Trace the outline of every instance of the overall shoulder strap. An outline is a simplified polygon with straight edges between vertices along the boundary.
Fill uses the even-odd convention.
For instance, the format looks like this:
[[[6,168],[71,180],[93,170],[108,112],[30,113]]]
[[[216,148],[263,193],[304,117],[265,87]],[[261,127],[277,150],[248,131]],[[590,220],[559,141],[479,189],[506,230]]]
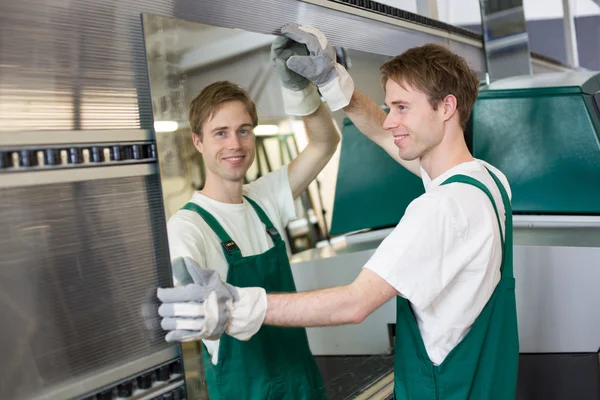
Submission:
[[[451,176],[440,185],[443,185],[453,183],[462,183],[471,185],[476,187],[483,191],[490,200],[494,209],[498,225],[500,230],[500,234],[502,249],[502,258],[501,273],[502,277],[512,277],[513,274],[511,262],[504,262],[507,260],[512,260],[512,209],[506,207],[506,203],[503,195],[503,201],[506,212],[505,229],[506,235],[503,235],[503,233],[499,215],[496,203],[489,189],[481,182],[469,176],[459,174]],[[499,182],[495,178],[495,181],[498,186]],[[503,188],[498,187],[501,193]]]
[[[209,226],[215,233],[221,242],[226,259],[230,262],[238,258],[242,257],[240,249],[223,228],[219,222],[207,211],[198,205],[192,202],[189,202],[181,208],[189,211],[196,212]]]
[[[512,205],[507,192],[504,186],[497,176],[490,170],[486,166],[486,168],[496,184],[502,197],[506,217],[505,224],[506,237],[505,244],[505,259],[511,261],[506,263],[503,274],[509,277],[513,277],[513,262],[512,264],[513,256],[513,220]]]
[[[281,236],[267,215],[257,203],[253,200],[246,196],[244,197],[249,203],[258,215],[261,222],[265,225],[267,233],[269,234],[274,242],[281,240]]]

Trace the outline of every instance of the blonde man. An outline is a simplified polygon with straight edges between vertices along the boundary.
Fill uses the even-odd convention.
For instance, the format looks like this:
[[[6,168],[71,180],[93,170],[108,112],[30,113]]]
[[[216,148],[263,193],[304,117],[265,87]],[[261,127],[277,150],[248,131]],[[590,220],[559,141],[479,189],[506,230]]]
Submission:
[[[245,91],[236,84],[225,81],[213,83],[202,90],[190,104],[189,122],[193,132],[193,144],[201,154],[207,172],[203,189],[193,195],[189,202],[168,221],[168,237],[175,284],[181,288],[203,282],[225,283],[240,287],[258,287],[262,291],[280,293],[296,291],[288,258],[288,251],[284,236],[285,225],[295,217],[294,200],[303,192],[331,158],[339,142],[339,135],[333,124],[331,115],[321,101],[314,84],[286,69],[285,60],[297,43],[285,38],[278,38],[273,45],[273,59],[278,75],[282,82],[286,112],[303,117],[308,135],[308,145],[290,164],[245,185],[242,180],[255,158],[255,138],[252,130],[258,123],[256,106]],[[213,323],[212,334],[197,334],[192,323],[167,334],[166,341],[187,341],[204,339],[204,361],[210,399],[324,399],[325,395],[322,379],[309,347],[305,328],[255,327],[251,335],[222,319]],[[255,306],[251,296],[241,296],[240,302],[246,305],[237,314],[252,313]],[[176,327],[164,320],[163,327],[168,330]],[[217,302],[224,298],[221,294],[212,299]],[[227,333],[219,337],[215,331]]]
[[[347,286],[296,294],[279,294],[251,293],[245,289],[234,289],[238,295],[253,295],[260,310],[253,319],[266,325],[285,326],[321,326],[359,323],[380,306],[392,299],[397,298],[395,361],[395,399],[515,399],[519,349],[512,263],[512,216],[509,185],[504,175],[491,165],[473,158],[465,143],[464,130],[477,96],[478,78],[463,59],[442,46],[432,44],[410,49],[381,66],[386,105],[391,109],[387,115],[372,101],[356,90],[349,97],[343,86],[352,79],[331,55],[331,46],[319,30],[294,24],[281,29],[285,35],[307,46],[311,54],[290,57],[286,66],[315,83],[323,93],[333,93],[347,99],[346,112],[363,133],[383,148],[402,165],[422,178],[426,192],[411,203],[394,231],[384,240],[353,283]],[[203,316],[213,314],[212,307],[200,291],[195,291],[194,300],[201,303]],[[232,311],[230,322],[249,325],[235,315],[239,303],[233,299],[225,306]],[[164,302],[177,301],[178,293],[158,293]],[[204,325],[208,319],[196,312],[191,318]],[[179,320],[177,313],[170,313],[167,318]]]

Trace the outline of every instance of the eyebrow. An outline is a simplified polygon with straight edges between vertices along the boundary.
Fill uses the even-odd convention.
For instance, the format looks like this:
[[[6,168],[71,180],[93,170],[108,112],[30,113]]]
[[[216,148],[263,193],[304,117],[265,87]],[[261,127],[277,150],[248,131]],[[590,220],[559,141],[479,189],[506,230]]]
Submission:
[[[391,105],[403,105],[408,104],[408,102],[403,100],[396,100],[391,103]],[[384,103],[388,108],[392,108],[385,102]]]
[[[211,130],[212,133],[224,130],[226,130],[230,127],[226,126],[221,126],[223,127],[217,127]],[[238,129],[246,127],[252,127],[253,125],[249,123],[245,123],[241,125],[240,125]]]

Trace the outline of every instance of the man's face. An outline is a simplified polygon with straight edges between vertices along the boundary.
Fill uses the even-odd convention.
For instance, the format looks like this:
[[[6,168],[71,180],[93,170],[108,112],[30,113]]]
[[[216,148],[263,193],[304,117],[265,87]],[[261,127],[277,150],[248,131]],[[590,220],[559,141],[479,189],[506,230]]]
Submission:
[[[202,138],[194,134],[194,145],[202,155],[207,169],[207,173],[226,181],[241,181],[254,160],[255,154],[255,140],[252,119],[243,103],[239,101],[231,101],[220,104],[212,117],[203,124],[202,131]]]
[[[403,82],[403,86],[388,78],[386,85],[386,92],[385,103],[391,109],[382,127],[391,132],[393,136],[394,144],[398,147],[400,158],[407,161],[419,159],[440,143],[443,137],[443,108],[441,104],[436,111],[431,106],[426,95]]]

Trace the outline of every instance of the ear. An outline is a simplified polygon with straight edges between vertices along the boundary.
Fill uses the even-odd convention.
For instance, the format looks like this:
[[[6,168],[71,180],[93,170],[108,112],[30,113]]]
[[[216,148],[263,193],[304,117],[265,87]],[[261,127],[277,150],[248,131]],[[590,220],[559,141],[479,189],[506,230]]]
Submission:
[[[203,146],[202,139],[200,134],[194,132],[193,134],[192,132],[192,137],[194,145],[198,152],[202,153],[203,151]]]
[[[443,99],[442,104],[442,109],[444,121],[450,120],[454,115],[458,115],[457,108],[457,100],[455,96],[451,94],[449,94]]]

